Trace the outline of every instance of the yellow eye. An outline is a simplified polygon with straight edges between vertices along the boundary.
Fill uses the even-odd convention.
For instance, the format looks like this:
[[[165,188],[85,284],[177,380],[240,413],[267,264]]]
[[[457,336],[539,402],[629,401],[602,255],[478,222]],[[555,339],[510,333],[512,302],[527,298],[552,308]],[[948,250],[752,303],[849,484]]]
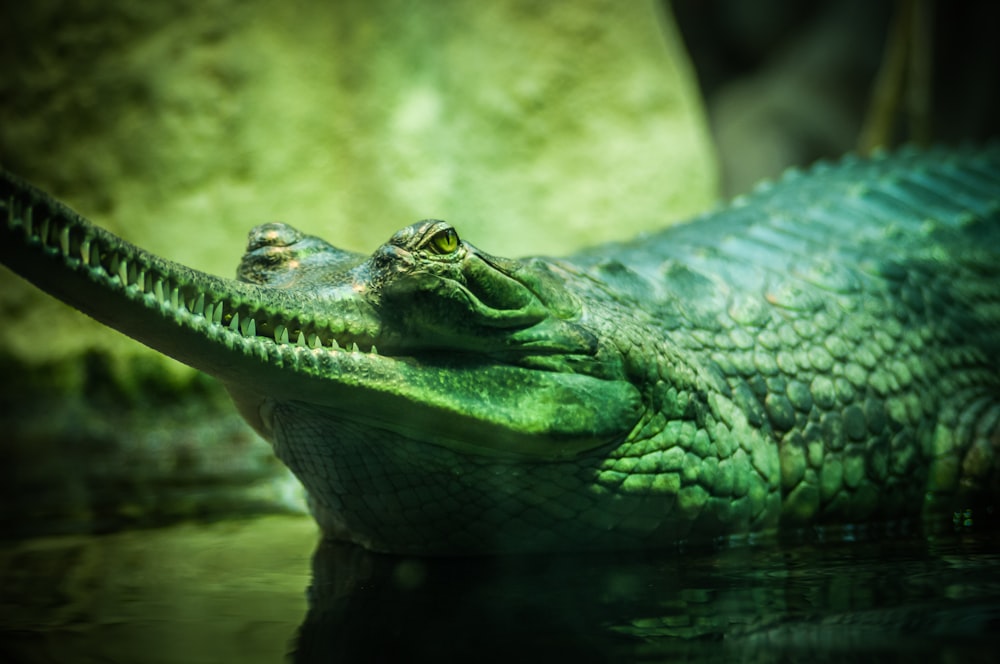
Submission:
[[[446,228],[433,235],[430,239],[430,246],[435,253],[442,254],[452,253],[458,248],[459,240],[457,232],[451,228]]]

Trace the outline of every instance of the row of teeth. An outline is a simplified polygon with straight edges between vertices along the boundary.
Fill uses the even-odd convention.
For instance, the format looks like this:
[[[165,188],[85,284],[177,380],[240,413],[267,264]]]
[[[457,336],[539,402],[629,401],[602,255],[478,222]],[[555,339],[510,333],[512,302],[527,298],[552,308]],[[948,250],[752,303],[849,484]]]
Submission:
[[[188,294],[182,286],[172,284],[169,278],[147,266],[103,248],[97,239],[87,235],[86,230],[72,224],[59,224],[47,216],[37,224],[32,223],[32,207],[26,207],[21,220],[26,240],[38,242],[45,248],[58,250],[66,261],[72,263],[78,261],[92,270],[100,270],[127,290],[137,290],[146,297],[153,297],[160,306],[167,306],[176,311],[185,311],[246,338],[269,339],[280,345],[293,345],[302,348],[339,350],[379,354],[375,345],[359,347],[357,341],[339,342],[331,332],[322,335],[314,331],[309,333],[301,324],[294,327],[255,318],[248,309],[242,311],[226,302],[207,301],[204,293]],[[14,213],[14,200],[8,201],[8,227],[14,227],[20,223]]]

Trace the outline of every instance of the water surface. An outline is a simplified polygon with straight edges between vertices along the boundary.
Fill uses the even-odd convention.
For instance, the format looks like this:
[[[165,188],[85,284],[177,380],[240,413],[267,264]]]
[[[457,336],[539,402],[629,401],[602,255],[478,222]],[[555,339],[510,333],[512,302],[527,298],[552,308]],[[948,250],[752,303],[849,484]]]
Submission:
[[[373,555],[351,546],[319,543],[314,524],[305,517],[269,517],[248,521],[185,526],[91,537],[60,537],[6,543],[0,546],[0,662],[213,662],[500,661],[711,661],[994,661],[1000,641],[1000,540],[994,532],[959,531],[926,538],[918,533],[874,536],[862,541],[821,542],[811,535],[795,541],[716,551],[661,552],[632,555],[571,555],[462,559],[420,559]]]

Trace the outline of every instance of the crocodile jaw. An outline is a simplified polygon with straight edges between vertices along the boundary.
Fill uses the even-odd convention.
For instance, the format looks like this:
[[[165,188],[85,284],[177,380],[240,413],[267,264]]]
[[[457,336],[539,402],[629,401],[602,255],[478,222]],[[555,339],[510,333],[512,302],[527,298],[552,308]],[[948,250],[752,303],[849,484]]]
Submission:
[[[36,285],[100,321],[164,353],[220,379],[233,392],[242,410],[265,436],[272,430],[258,412],[265,398],[320,406],[335,419],[347,418],[418,441],[499,456],[556,459],[599,446],[626,435],[640,411],[638,391],[626,381],[506,365],[465,356],[385,357],[376,346],[382,326],[348,282],[335,285],[322,294],[275,288],[216,277],[155,256],[94,225],[33,187],[4,174],[0,185],[0,260]],[[595,398],[613,407],[592,409]]]

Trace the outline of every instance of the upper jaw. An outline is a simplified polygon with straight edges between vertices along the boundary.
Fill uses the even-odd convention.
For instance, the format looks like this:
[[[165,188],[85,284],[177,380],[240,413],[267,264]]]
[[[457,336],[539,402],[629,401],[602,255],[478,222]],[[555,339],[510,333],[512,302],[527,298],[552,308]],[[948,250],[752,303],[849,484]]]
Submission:
[[[296,309],[274,314],[262,333],[286,334],[293,343],[301,333],[323,345],[372,349],[388,355],[410,355],[439,352],[483,355],[501,362],[538,364],[537,356],[594,356],[599,342],[593,334],[572,320],[579,316],[580,304],[553,285],[557,280],[543,263],[527,263],[491,256],[458,239],[457,235],[445,222],[427,221],[405,228],[368,257],[342,250],[283,224],[269,224],[253,229],[237,278],[284,292]]]

